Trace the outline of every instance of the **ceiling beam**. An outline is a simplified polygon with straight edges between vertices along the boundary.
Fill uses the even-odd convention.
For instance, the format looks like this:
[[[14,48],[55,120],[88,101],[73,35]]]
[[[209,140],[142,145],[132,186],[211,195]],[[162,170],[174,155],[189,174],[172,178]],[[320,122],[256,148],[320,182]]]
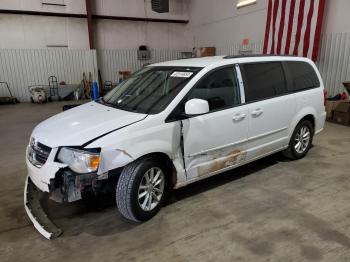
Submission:
[[[101,15],[91,14],[92,19],[105,19],[112,20],[127,21],[146,22],[165,23],[169,23],[186,24],[190,21],[186,20],[176,19],[162,19],[156,18],[136,17],[114,16]],[[23,15],[44,16],[59,17],[82,18],[88,18],[87,14],[70,13],[48,12],[36,11],[16,10],[0,9],[0,14],[12,14]]]

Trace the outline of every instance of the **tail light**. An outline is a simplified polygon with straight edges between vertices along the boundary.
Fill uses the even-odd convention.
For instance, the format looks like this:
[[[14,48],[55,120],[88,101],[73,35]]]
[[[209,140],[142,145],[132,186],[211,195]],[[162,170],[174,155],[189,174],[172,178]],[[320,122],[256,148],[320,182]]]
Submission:
[[[324,98],[324,105],[326,105],[326,101],[328,96],[328,93],[326,89],[323,90]]]

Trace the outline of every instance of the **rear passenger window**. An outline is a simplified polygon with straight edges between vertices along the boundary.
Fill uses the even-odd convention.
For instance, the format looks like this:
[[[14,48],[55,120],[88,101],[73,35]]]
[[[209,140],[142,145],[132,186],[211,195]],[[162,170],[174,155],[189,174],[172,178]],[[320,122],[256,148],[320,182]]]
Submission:
[[[229,108],[241,103],[240,96],[239,87],[236,78],[235,71],[233,67],[227,67],[215,71],[206,76],[191,90],[187,96],[187,101],[195,98],[207,100],[209,104],[210,111]]]
[[[243,72],[245,91],[245,96],[246,102],[250,102],[269,98],[287,93],[287,89],[285,77],[281,62],[268,62],[266,63],[256,63],[242,64],[241,67]]]
[[[320,83],[316,73],[311,65],[305,62],[291,61],[289,61],[285,63],[287,64],[287,65],[293,81],[293,90],[296,91],[303,90],[320,86]]]

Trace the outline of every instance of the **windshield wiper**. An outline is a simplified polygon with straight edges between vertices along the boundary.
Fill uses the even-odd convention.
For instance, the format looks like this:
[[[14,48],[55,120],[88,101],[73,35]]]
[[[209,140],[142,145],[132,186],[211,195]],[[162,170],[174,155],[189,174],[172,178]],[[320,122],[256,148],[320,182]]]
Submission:
[[[108,102],[102,97],[96,102],[98,102],[107,106],[108,106],[118,109],[129,111],[130,110],[127,110],[123,107],[118,104],[113,103],[109,102]]]

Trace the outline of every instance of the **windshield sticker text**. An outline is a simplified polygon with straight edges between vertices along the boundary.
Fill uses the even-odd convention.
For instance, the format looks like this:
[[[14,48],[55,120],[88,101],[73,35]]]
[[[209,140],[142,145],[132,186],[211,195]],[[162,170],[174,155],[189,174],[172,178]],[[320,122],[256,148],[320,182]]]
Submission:
[[[171,75],[171,77],[177,77],[188,78],[194,73],[192,72],[173,72]]]

